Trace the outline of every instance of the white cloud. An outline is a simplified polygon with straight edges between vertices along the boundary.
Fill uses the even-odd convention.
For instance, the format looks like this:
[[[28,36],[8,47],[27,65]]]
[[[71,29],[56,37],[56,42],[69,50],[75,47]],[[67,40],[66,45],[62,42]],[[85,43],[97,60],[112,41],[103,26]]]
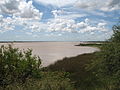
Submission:
[[[0,4],[4,4],[4,2],[6,1],[2,0],[0,2]]]
[[[87,9],[96,9],[97,5],[97,4],[99,1],[100,0],[94,1],[96,0],[79,0],[75,3],[75,7],[76,6],[80,8]],[[98,5],[101,4],[100,2]],[[101,0],[101,1],[102,1],[103,0]]]
[[[14,30],[15,27],[14,24],[13,20],[9,17],[5,18],[1,15],[0,16],[0,29],[1,31],[0,32],[3,33],[10,30]]]
[[[0,2],[0,7],[1,13],[7,14],[11,14],[17,12],[18,10],[18,6],[20,2],[19,0],[3,0],[3,2]]]
[[[42,12],[41,12],[35,8],[32,4],[32,1],[25,2],[27,1],[25,0],[4,0],[4,2],[0,2],[0,14],[5,14],[12,15],[18,17],[30,19],[32,18],[33,19],[41,19],[42,15]]]
[[[71,19],[66,19],[58,18],[54,18],[56,19],[49,21],[51,22],[46,23],[48,24],[48,29],[50,32],[57,31],[61,31],[66,32],[64,31],[71,32],[75,30],[74,28],[76,27],[74,27],[75,21]]]
[[[49,32],[59,32],[58,36],[59,36],[63,35],[60,33],[64,32],[77,33],[81,33],[90,32],[92,34],[96,31],[102,31],[102,32],[107,30],[106,26],[108,25],[104,22],[100,22],[96,24],[93,23],[93,21],[86,18],[84,21],[76,22],[75,19],[78,18],[86,16],[85,14],[74,13],[70,12],[66,12],[63,10],[53,10],[52,12],[54,16],[55,17],[48,20],[50,21],[46,22],[40,22],[41,16],[42,18],[42,13],[38,10],[32,5],[32,1],[25,2],[27,1],[23,0],[5,0],[4,2],[0,2],[1,7],[0,5],[1,14],[8,14],[12,16],[8,17],[7,18],[1,15],[0,16],[0,32],[2,33],[11,30],[15,30],[16,26],[20,26],[26,33],[28,35],[35,35],[32,33]],[[67,1],[64,5],[68,5]],[[47,2],[47,1],[39,0],[40,1]],[[14,3],[14,4],[12,7],[12,3]],[[49,0],[48,0],[48,2],[47,5],[49,2]],[[55,3],[54,0],[53,2]],[[71,2],[73,2],[72,0]]]
[[[47,23],[48,25],[48,31],[51,32],[66,32],[79,33],[92,32],[97,31],[104,32],[108,30],[106,26],[107,26],[107,23],[103,22],[100,22],[96,24],[92,23],[92,21],[86,18],[84,21],[80,22],[77,23],[77,22],[74,21],[76,20],[70,19],[56,18],[52,20],[51,20]]]
[[[78,0],[33,0],[39,3],[41,3],[47,5],[51,5],[59,7],[70,5],[76,2]]]
[[[63,13],[63,11],[59,10],[54,10],[50,12],[54,13],[53,14],[55,18],[59,16],[57,15]]]
[[[32,5],[32,1],[25,2],[27,1],[25,0],[5,0],[2,2],[0,2],[0,29],[2,33],[10,30],[14,30],[16,26],[20,26],[24,28],[24,29],[33,30],[39,30],[42,28],[39,28],[39,25],[42,24],[38,22],[41,20],[42,16],[43,13],[38,10]],[[10,16],[8,17],[7,18],[2,15],[3,14]],[[37,25],[35,25],[36,23]]]
[[[108,31],[107,27],[107,23],[103,22],[98,22],[100,23],[95,24],[91,22],[89,22],[89,19],[85,19],[85,21],[83,22],[78,23],[77,26],[79,28],[80,28],[79,32],[81,33],[90,32],[99,31],[100,32],[104,32]]]
[[[82,14],[75,12],[69,12],[62,10],[55,10],[51,11],[53,14],[55,18],[59,18],[68,19],[74,19],[83,17],[88,16],[86,14]]]
[[[38,20],[32,19],[28,19],[17,17],[8,17],[6,18],[1,15],[0,16],[0,28],[1,32],[0,30],[1,33],[12,30],[18,30],[19,28],[17,27],[21,27],[21,31],[23,32],[27,32],[25,31],[30,32],[42,32],[40,31],[44,32],[45,32],[45,31],[47,27],[47,25],[46,24],[41,22]]]
[[[62,34],[58,34],[58,36],[62,36]]]
[[[32,33],[30,32],[26,32],[27,35],[32,35]]]
[[[0,23],[3,19],[3,15],[0,15]]]
[[[32,37],[36,38],[40,37],[37,35],[32,35]]]
[[[15,15],[19,14],[18,15],[22,17],[20,18],[30,18],[37,19],[41,19],[43,13],[39,12],[39,10],[35,9],[36,8],[32,5],[32,1],[27,2],[29,3],[24,2],[20,2],[19,8],[20,12],[19,12]]]
[[[99,9],[97,10],[108,11],[119,10],[120,8],[120,0],[78,0],[78,2],[75,2],[77,3],[73,6],[83,9],[94,10]]]
[[[47,5],[51,5],[59,7],[70,5],[73,6],[84,9],[94,10],[99,9],[97,10],[110,11],[120,9],[120,0],[33,0],[39,3],[41,3]]]
[[[109,2],[107,2],[105,6],[101,8],[101,10],[106,11],[111,11],[120,9],[120,0],[109,0]]]

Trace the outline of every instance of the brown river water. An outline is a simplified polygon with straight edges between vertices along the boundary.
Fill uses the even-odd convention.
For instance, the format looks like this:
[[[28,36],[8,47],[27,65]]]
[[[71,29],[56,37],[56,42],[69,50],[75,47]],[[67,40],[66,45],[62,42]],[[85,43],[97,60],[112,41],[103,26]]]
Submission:
[[[81,42],[19,42],[21,43],[16,42],[18,43],[13,43],[13,46],[18,48],[21,49],[26,49],[28,48],[33,49],[33,55],[39,55],[42,60],[42,66],[44,67],[54,63],[58,60],[60,60],[64,58],[65,57],[71,57],[86,53],[91,53],[97,51],[99,51],[99,49],[94,47],[80,46],[74,46],[77,45]],[[5,45],[9,43],[7,43],[0,43],[0,45]]]

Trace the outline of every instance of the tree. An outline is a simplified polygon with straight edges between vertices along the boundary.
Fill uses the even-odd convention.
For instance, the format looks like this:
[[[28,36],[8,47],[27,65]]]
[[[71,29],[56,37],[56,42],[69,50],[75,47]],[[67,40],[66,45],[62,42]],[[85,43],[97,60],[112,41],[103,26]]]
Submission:
[[[114,33],[110,39],[110,41],[118,43],[120,43],[120,25],[118,24],[119,25],[114,25],[113,27],[113,31]]]
[[[105,43],[102,47],[100,52],[97,53],[96,59],[92,61],[92,63],[89,68],[92,68],[89,70],[92,70],[99,79],[99,80],[103,82],[104,88],[106,88],[108,90],[120,90],[120,26],[119,24],[114,26],[113,27],[113,33],[112,37],[108,40],[110,42]]]

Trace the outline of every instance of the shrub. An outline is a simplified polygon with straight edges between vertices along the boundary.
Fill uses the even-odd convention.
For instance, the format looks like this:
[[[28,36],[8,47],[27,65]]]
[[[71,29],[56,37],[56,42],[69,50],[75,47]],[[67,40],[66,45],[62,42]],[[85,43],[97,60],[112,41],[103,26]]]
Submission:
[[[114,25],[113,28],[113,32],[114,32],[111,38],[110,39],[111,42],[115,42],[120,43],[120,25],[118,24],[119,25]]]
[[[14,48],[10,45],[6,46],[2,45],[0,49],[0,86],[2,87],[6,87],[6,86],[11,84],[15,82],[24,83],[25,83],[27,78],[32,77],[36,77],[41,75],[38,75],[40,68],[39,70],[41,63],[41,61],[39,57],[33,56],[32,55],[32,51],[33,50],[29,49],[25,51],[22,51],[17,48]]]
[[[74,90],[69,78],[68,77],[68,73],[64,72],[46,72],[41,71],[40,64],[41,66],[41,59],[38,57],[32,55],[32,50],[30,49],[22,51],[17,48],[13,48],[10,44],[9,46],[1,46],[0,51],[0,85],[0,90]]]
[[[67,74],[64,72],[41,72],[42,78],[38,79],[33,78],[29,79],[27,79],[25,83],[22,85],[20,83],[16,83],[9,85],[4,89],[7,90],[74,90],[71,83],[70,82],[69,78],[66,77]]]
[[[103,82],[103,84],[106,89],[107,90],[120,90],[120,25],[116,26],[114,26],[113,29],[114,32],[112,36],[109,40],[110,42],[103,45],[102,46],[101,51],[97,53],[97,55],[96,60],[93,60],[91,66],[88,68],[91,68],[92,72],[93,70],[95,74],[99,79],[99,80]]]

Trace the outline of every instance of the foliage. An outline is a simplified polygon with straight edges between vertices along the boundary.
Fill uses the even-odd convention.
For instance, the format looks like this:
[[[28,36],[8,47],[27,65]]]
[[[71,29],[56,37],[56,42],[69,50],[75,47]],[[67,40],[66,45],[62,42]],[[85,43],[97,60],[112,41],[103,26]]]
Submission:
[[[77,46],[85,46],[96,47],[101,48],[102,46],[105,42],[101,42],[97,43],[81,43],[78,45],[74,45]]]
[[[5,87],[8,85],[9,85],[15,82],[25,83],[26,79],[30,77],[37,77],[41,63],[41,61],[39,57],[33,56],[32,55],[32,51],[33,50],[29,49],[25,51],[21,51],[17,48],[13,48],[11,45],[7,46],[3,46],[5,45],[1,46],[0,51],[0,86]]]
[[[41,71],[40,64],[41,66],[41,59],[38,57],[32,55],[32,50],[30,49],[22,51],[21,52],[18,48],[14,48],[10,45],[8,46],[1,46],[0,51],[0,90],[74,90],[73,87],[72,83],[71,83],[69,78],[68,77],[69,74],[65,72],[46,72]]]
[[[70,74],[69,76],[71,81],[73,82],[76,89],[77,90],[96,90],[96,88],[101,87],[101,84],[97,79],[95,75],[90,72],[92,71],[88,71],[84,68],[86,68],[86,64],[89,64],[92,58],[93,59],[95,55],[95,53],[89,53],[91,54],[87,54],[79,55],[75,57],[65,58],[62,60],[57,61],[56,63],[47,67],[46,66],[46,70],[51,71],[62,71],[69,72]]]
[[[70,79],[67,77],[69,77],[69,73],[65,72],[45,72],[42,74],[43,76],[40,83],[42,88],[40,89],[43,90],[74,90],[71,81],[70,83]]]
[[[105,43],[107,44],[102,45],[101,51],[97,53],[96,58],[96,60],[93,60],[92,63],[89,68],[90,70],[94,71],[95,75],[99,78],[100,82],[101,80],[104,86],[103,87],[107,89],[105,90],[120,90],[120,26],[118,25],[119,26],[114,26],[113,29],[114,33],[112,37],[109,39],[110,43]]]
[[[113,27],[113,31],[114,33],[110,39],[111,43],[112,42],[120,43],[120,25],[118,24],[119,25],[114,25]]]
[[[4,89],[7,90],[74,90],[70,82],[69,78],[66,77],[67,74],[63,72],[41,72],[42,78],[38,79],[33,78],[27,79],[25,83],[24,84],[16,83],[9,85]]]

